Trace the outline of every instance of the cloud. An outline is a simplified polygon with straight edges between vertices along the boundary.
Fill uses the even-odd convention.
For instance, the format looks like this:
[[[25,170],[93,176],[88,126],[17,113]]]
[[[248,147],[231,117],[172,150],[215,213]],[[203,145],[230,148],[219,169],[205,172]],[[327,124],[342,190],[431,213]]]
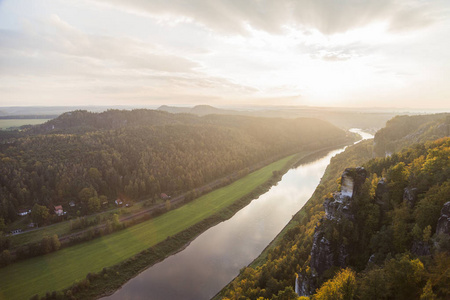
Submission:
[[[435,10],[442,3],[438,1],[425,3],[419,0],[369,0],[365,1],[351,0],[260,0],[227,0],[215,1],[193,0],[188,1],[178,0],[96,0],[140,13],[144,12],[156,17],[171,16],[185,22],[196,22],[216,31],[235,34],[248,34],[248,27],[273,33],[279,33],[283,31],[284,26],[298,26],[316,29],[326,35],[343,32],[379,21],[385,21],[391,24],[392,29],[412,30],[428,25],[436,20]]]
[[[47,22],[46,30],[38,31],[31,29],[20,32],[4,30],[0,30],[0,55],[4,56],[0,62],[5,67],[11,66],[10,72],[43,72],[48,73],[54,72],[58,74],[62,72],[72,75],[81,72],[101,69],[105,70],[109,68],[132,69],[143,71],[170,72],[188,73],[199,67],[198,63],[182,57],[165,52],[154,45],[126,37],[114,37],[86,34],[62,20],[56,15],[52,15]]]

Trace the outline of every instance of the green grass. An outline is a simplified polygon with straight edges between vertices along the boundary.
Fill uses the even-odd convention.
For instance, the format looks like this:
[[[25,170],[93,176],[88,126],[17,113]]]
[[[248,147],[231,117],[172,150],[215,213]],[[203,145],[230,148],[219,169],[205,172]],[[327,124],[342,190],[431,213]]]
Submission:
[[[92,241],[67,248],[51,254],[30,259],[13,264],[0,270],[0,299],[27,299],[36,294],[44,295],[46,291],[60,290],[69,286],[74,282],[82,279],[90,272],[99,272],[102,268],[114,265],[148,248],[222,210],[270,179],[273,171],[282,169],[293,156],[289,156],[252,173],[241,179],[225,187],[218,189],[183,206],[158,217],[118,232]]]
[[[44,236],[52,236],[55,234],[61,236],[70,232],[70,222],[64,222],[53,226],[48,226],[38,230],[20,234],[19,235],[15,235],[11,237],[11,244],[12,248],[15,248],[25,244],[38,242],[41,241]]]
[[[50,119],[0,119],[0,130],[5,130],[11,127],[19,127],[25,125],[35,125],[42,124],[48,121]]]
[[[26,244],[33,243],[41,241],[43,237],[48,236],[52,236],[56,234],[60,237],[72,233],[70,226],[70,221],[65,221],[58,223],[52,225],[40,228],[40,229],[12,236],[11,241],[12,248],[17,248]],[[117,214],[125,216],[134,212],[142,210],[143,202],[136,204],[129,208],[118,208],[112,209],[96,215],[87,216],[85,217],[88,222],[96,218],[97,216],[105,218],[110,215],[117,213]],[[28,217],[23,217],[9,226],[9,230],[22,227],[25,228],[25,224],[21,224],[26,221],[31,222],[31,219]]]

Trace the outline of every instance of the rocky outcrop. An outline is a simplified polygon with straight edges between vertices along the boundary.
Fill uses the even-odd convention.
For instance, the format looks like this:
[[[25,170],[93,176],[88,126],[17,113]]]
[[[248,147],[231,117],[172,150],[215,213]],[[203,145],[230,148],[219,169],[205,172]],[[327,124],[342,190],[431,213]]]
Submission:
[[[411,254],[412,253],[418,256],[426,256],[431,254],[430,250],[430,246],[429,244],[422,241],[415,241],[412,246],[411,250]]]
[[[441,211],[441,214],[437,224],[436,231],[437,235],[441,234],[445,234],[450,235],[450,201],[449,201],[444,204],[444,205]]]
[[[324,235],[323,229],[319,225],[315,230],[313,241],[313,247],[312,245],[311,255],[310,266],[316,273],[321,274],[327,270],[334,265],[334,257],[330,242]]]
[[[362,167],[355,168],[347,168],[343,173],[341,179],[341,195],[346,196],[352,197],[354,193],[359,193],[360,190],[367,177],[367,171]]]
[[[385,210],[387,210],[389,203],[389,192],[387,183],[385,179],[386,178],[381,178],[377,185],[375,193],[375,200],[377,204]]]
[[[318,287],[319,279],[324,272],[334,266],[341,267],[346,267],[348,255],[348,250],[344,244],[334,245],[328,240],[325,233],[328,226],[338,225],[344,219],[353,221],[354,217],[352,210],[352,198],[359,193],[367,175],[366,169],[359,167],[358,168],[346,169],[343,173],[341,179],[341,191],[333,194],[333,197],[327,198],[324,202],[325,215],[321,222],[316,226],[313,238],[313,243],[310,255],[309,270],[308,274],[302,273],[298,274],[296,285],[297,293],[301,296],[307,296],[312,294]]]
[[[415,205],[417,201],[417,193],[418,189],[416,188],[408,188],[408,187],[404,189],[403,200],[409,208],[414,208]]]
[[[344,196],[340,193],[336,193],[330,198],[326,198],[324,202],[325,216],[328,220],[335,220],[339,222],[342,217],[353,220],[354,215],[350,212],[351,198]]]
[[[328,220],[335,220],[339,222],[342,217],[353,220],[354,217],[350,210],[351,202],[353,195],[359,193],[360,189],[366,178],[367,174],[366,170],[361,167],[356,168],[347,168],[343,173],[341,179],[341,191],[333,194],[333,197],[327,198],[324,202],[325,215]]]

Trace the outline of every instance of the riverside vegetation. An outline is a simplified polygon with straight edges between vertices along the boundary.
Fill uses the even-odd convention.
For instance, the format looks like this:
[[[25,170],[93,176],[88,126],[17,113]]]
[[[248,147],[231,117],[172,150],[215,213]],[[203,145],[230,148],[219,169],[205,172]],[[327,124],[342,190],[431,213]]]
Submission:
[[[450,176],[450,138],[446,137],[450,126],[448,113],[432,116],[398,117],[388,123],[386,128],[376,133],[374,142],[369,140],[350,147],[343,153],[333,158],[313,196],[286,227],[253,264],[241,270],[240,275],[215,297],[219,299],[420,299],[447,299],[450,295],[450,224],[444,222],[448,219]],[[358,185],[357,192],[349,199],[345,208],[335,200],[337,196],[331,193],[340,190],[340,177],[345,168],[364,166],[362,179]],[[384,154],[385,149],[390,156],[372,159],[374,145]],[[397,149],[394,145],[406,147],[400,152],[392,153],[390,147]],[[302,298],[293,290],[299,277],[297,289]],[[328,207],[328,214],[324,213],[324,205]],[[325,257],[322,261],[317,261],[316,257]],[[348,169],[354,175],[357,169]]]
[[[230,216],[249,201],[256,195],[278,180],[279,176],[278,170],[283,169],[289,159],[285,158],[242,179],[245,186],[233,186],[221,197],[212,196],[198,199],[192,203],[147,222],[91,242],[68,248],[55,253],[17,263],[0,270],[3,275],[2,282],[10,282],[6,285],[2,285],[1,293],[9,298],[35,294],[29,289],[33,286],[39,286],[38,294],[47,291],[67,287],[77,279],[81,280],[63,293],[48,293],[44,298],[61,297],[72,298],[74,294],[82,294],[81,298],[94,296],[117,287],[144,267],[161,259],[184,245],[195,236],[210,226]],[[232,153],[240,153],[233,150],[235,147],[242,148],[243,153],[252,148],[245,148],[249,145],[247,139],[258,142],[264,149],[260,151],[261,158],[272,153],[269,146],[264,146],[265,143],[271,144],[271,137],[279,143],[273,148],[290,145],[290,152],[302,152],[307,153],[314,149],[335,145],[349,140],[345,133],[322,121],[310,120],[296,120],[286,121],[274,119],[270,121],[278,124],[270,124],[271,128],[268,136],[251,136],[250,133],[257,135],[259,131],[254,127],[268,122],[268,120],[257,120],[253,118],[235,118],[231,121],[228,117],[218,118],[202,118],[186,116],[181,116],[194,123],[205,122],[209,124],[192,125],[188,132],[192,133],[204,130],[214,142],[214,132],[223,130],[229,134],[239,134],[243,139],[231,140],[232,144],[228,149]],[[76,166],[75,170],[86,164],[84,171],[86,172],[80,181],[87,180],[89,187],[82,187],[95,191],[86,203],[79,200],[88,211],[90,200],[99,194],[95,188],[99,188],[100,193],[102,184],[95,185],[88,173],[100,173],[99,167],[95,172],[88,164],[94,162],[93,158],[85,162],[84,158],[96,157],[100,153],[89,151],[85,157],[76,151],[72,152],[71,148],[63,146],[63,141],[70,142],[73,136],[77,142],[79,138],[89,140],[93,137],[117,135],[117,131],[127,131],[127,135],[121,135],[122,140],[134,136],[138,141],[146,137],[145,132],[151,136],[159,127],[131,125],[126,125],[124,130],[123,121],[117,125],[119,129],[105,129],[106,125],[101,122],[100,129],[87,128],[72,125],[65,127],[60,124],[61,120],[56,119],[54,124],[50,122],[40,127],[7,140],[3,144],[7,154],[14,154],[17,147],[23,147],[17,160],[3,154],[3,160],[9,164],[10,172],[14,172],[14,164],[19,162],[25,158],[29,159],[33,152],[23,155],[27,144],[35,138],[40,141],[42,146],[50,144],[42,142],[48,138],[56,148],[49,148],[57,153],[56,158],[52,158],[46,151],[41,152],[40,159],[47,157],[49,164],[63,157],[56,149],[61,147],[73,154],[66,157],[77,161],[72,166]],[[179,138],[187,136],[179,134],[172,125],[162,125],[161,130],[168,130],[176,135],[172,140],[166,137],[166,146],[173,150],[178,148],[172,145]],[[81,119],[79,115],[93,117],[87,112],[76,112],[65,117],[72,121]],[[42,180],[52,178],[57,181],[62,178],[55,175],[62,173],[43,172]],[[100,255],[103,261],[100,265],[95,263],[99,253],[106,248],[110,249],[107,255]],[[105,269],[97,274],[102,268],[114,265],[114,281],[107,273],[109,269]],[[143,114],[151,114],[155,112],[139,111],[130,120],[135,120]],[[163,115],[172,122],[179,123],[180,119],[172,120],[170,114],[157,112],[157,115]],[[315,131],[320,135],[323,131],[328,138],[317,139],[317,135],[312,135],[310,131]],[[148,240],[144,243],[135,237],[144,234]],[[3,263],[8,260],[7,249],[2,252]],[[6,275],[12,271],[19,276],[10,281],[11,277]],[[280,137],[281,132],[293,126],[296,131],[291,130]],[[61,131],[53,132],[55,124],[62,127]],[[155,234],[148,239],[149,228],[153,229]],[[307,130],[303,127],[315,125],[315,130]],[[144,150],[135,153],[138,157],[145,154]],[[159,221],[161,225],[159,233],[155,224]],[[53,245],[50,240],[50,250],[58,250]],[[34,163],[30,166],[40,167],[43,165]],[[48,165],[43,170],[54,170]],[[242,128],[247,131],[248,136],[241,132]],[[154,144],[148,141],[147,149]],[[198,138],[197,142],[202,141],[201,136],[194,136]],[[185,149],[181,147],[179,153],[184,153]],[[129,185],[123,185],[124,193]],[[97,147],[103,145],[93,142]],[[242,126],[238,130],[236,123]],[[283,155],[289,151],[283,149]],[[26,174],[31,170],[22,170]],[[229,143],[225,143],[221,146],[226,147]],[[108,151],[101,151],[102,156]],[[189,157],[196,157],[192,152]],[[185,213],[190,208],[192,213]],[[87,279],[82,279],[89,272]],[[64,167],[61,163],[55,166]],[[201,154],[209,153],[201,150]],[[54,142],[62,139],[59,144]],[[1,187],[7,190],[7,185]],[[40,268],[39,275],[35,273]],[[67,273],[72,275],[66,276],[62,275]],[[209,149],[204,143],[200,144]],[[112,114],[119,114],[113,110]],[[182,191],[181,187],[175,191]],[[67,266],[74,266],[73,270]],[[85,144],[76,144],[80,147]],[[36,171],[30,173],[37,175]],[[139,134],[134,131],[134,129],[138,130]],[[46,133],[49,129],[52,133]],[[210,151],[214,152],[214,146]],[[4,182],[8,182],[4,176]],[[35,196],[40,194],[36,191]],[[86,259],[91,257],[95,260]],[[9,202],[4,200],[3,204]],[[70,118],[75,115],[75,119]],[[182,133],[187,133],[181,129]],[[145,144],[141,140],[141,145]],[[80,196],[80,191],[76,196]],[[57,197],[57,193],[52,195]],[[60,200],[62,198],[52,198]],[[130,243],[135,246],[130,247]],[[65,120],[62,124],[66,124]]]

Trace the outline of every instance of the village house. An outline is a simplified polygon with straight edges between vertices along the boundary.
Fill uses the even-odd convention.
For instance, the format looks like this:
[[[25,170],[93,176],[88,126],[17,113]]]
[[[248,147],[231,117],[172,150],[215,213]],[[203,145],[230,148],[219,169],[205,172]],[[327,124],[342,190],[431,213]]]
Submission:
[[[65,214],[65,213],[61,205],[57,206],[55,206],[54,209],[55,213],[57,216],[61,216]]]
[[[160,193],[162,194],[160,196],[162,200],[167,200],[171,198],[172,197],[164,193]]]
[[[22,233],[22,229],[16,229],[11,231],[11,235],[16,235]]]
[[[115,203],[117,206],[121,206],[123,203],[123,202],[119,197],[116,201],[115,199]]]
[[[18,213],[16,213],[20,216],[25,216],[29,214],[30,212],[31,214],[31,210],[29,209],[19,209]]]

